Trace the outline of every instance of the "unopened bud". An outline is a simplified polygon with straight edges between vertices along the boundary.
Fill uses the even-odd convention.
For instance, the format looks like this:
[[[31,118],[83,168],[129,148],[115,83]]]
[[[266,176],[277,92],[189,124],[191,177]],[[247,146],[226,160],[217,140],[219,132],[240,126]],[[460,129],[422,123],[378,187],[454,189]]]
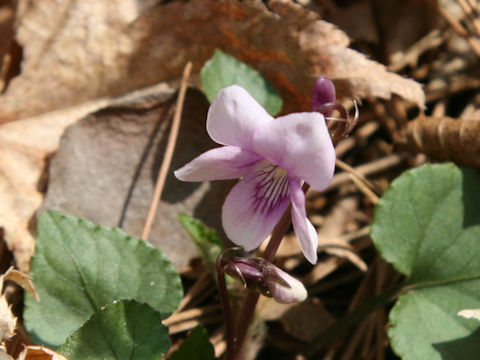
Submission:
[[[245,287],[253,291],[257,291],[268,297],[272,297],[277,301],[281,303],[292,303],[304,301],[307,296],[307,291],[301,282],[264,259],[260,258],[250,258],[234,257],[227,260],[224,270],[227,274],[242,281]]]
[[[317,111],[323,104],[335,102],[336,98],[336,92],[335,87],[333,83],[330,79],[322,77],[318,77],[315,82],[311,100],[312,102],[312,110]]]

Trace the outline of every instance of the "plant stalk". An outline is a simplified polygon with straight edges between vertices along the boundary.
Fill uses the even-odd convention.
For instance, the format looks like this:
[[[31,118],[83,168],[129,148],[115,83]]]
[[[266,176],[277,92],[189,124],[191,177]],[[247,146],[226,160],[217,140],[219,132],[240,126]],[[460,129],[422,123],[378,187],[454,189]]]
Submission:
[[[216,261],[216,265],[217,279],[221,301],[223,309],[224,320],[225,326],[225,335],[227,344],[225,360],[233,360],[236,352],[236,342],[234,326],[234,321],[232,308],[225,279],[225,273],[222,264],[223,255],[224,251],[217,257]]]

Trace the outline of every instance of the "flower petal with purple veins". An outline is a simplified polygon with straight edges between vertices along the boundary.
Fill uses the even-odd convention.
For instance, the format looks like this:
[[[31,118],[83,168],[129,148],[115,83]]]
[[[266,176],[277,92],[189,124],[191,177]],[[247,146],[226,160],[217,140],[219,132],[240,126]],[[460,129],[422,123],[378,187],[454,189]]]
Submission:
[[[305,195],[300,185],[294,181],[290,181],[290,190],[292,205],[292,223],[303,253],[307,260],[312,264],[316,264],[317,260],[318,234],[306,215],[305,204]]]
[[[244,149],[249,150],[253,134],[262,124],[275,120],[268,113],[246,90],[239,86],[234,85],[221,90],[209,109],[207,117],[207,132],[214,141],[220,144],[237,146]]]
[[[280,117],[255,131],[252,146],[253,151],[285,169],[291,177],[302,179],[320,192],[328,187],[333,176],[335,165],[335,151],[323,116],[318,113],[295,113],[286,116]]]
[[[261,158],[259,156],[248,151],[232,146],[224,146],[207,151],[174,172],[175,176],[182,181],[206,181],[215,180],[236,179],[246,174],[251,166]]]
[[[222,211],[222,223],[226,234],[232,242],[250,251],[258,247],[272,231],[292,200],[292,222],[306,258],[312,263],[316,263],[318,239],[315,229],[306,217],[305,196],[301,188],[302,180],[317,190],[321,191],[327,188],[333,176],[335,165],[335,150],[323,115],[319,112],[307,113],[297,113],[273,119],[249,93],[239,86],[234,85],[221,90],[209,109],[207,120],[207,131],[213,140],[226,146],[206,152],[174,173],[178,178],[185,181],[198,181],[228,179],[243,177],[233,188],[225,200]],[[316,85],[313,103],[317,107],[335,100],[335,90],[332,83],[327,79],[318,79]]]
[[[263,159],[253,166],[248,174],[237,184],[233,188],[227,197],[223,206],[222,215],[222,222],[226,235],[236,244],[244,247],[248,252],[259,246],[271,232],[280,219],[290,200],[289,189],[289,180],[284,170]]]

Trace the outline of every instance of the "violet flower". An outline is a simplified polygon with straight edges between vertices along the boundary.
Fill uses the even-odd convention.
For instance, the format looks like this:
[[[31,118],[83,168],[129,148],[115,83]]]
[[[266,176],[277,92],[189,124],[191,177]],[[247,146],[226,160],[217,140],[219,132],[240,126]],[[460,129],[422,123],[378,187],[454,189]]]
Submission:
[[[303,180],[320,192],[327,188],[333,176],[335,165],[335,151],[323,115],[317,112],[294,113],[274,119],[246,90],[239,86],[234,85],[221,90],[209,109],[207,119],[207,132],[214,141],[224,146],[205,152],[175,172],[177,178],[184,181],[205,181],[242,178],[233,188],[225,200],[222,211],[222,221],[225,232],[232,242],[250,251],[258,247],[272,231],[291,201],[292,205],[292,222],[303,252],[308,261],[315,265],[317,258],[318,237],[315,229],[306,216],[305,197],[302,187]]]

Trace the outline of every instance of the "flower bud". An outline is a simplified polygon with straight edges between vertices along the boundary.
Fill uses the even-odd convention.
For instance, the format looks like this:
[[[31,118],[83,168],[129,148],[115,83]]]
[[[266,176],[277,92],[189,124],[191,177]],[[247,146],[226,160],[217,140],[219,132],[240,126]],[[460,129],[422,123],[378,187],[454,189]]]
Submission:
[[[311,100],[312,102],[312,110],[317,111],[323,104],[335,102],[336,98],[336,91],[333,82],[329,79],[322,77],[318,77],[315,82]]]
[[[272,270],[276,272],[276,277],[281,278],[283,282],[276,281],[272,278],[273,279],[267,278],[267,285],[271,293],[273,298],[278,302],[283,303],[291,303],[300,302],[304,301],[307,297],[307,291],[301,281],[298,280],[282,270],[275,266],[271,264]]]
[[[277,301],[281,303],[292,303],[304,301],[307,296],[307,291],[301,282],[267,261],[261,258],[250,258],[234,257],[227,260],[224,270],[227,274],[242,281],[245,287],[253,291],[257,291],[266,296],[272,297]]]

